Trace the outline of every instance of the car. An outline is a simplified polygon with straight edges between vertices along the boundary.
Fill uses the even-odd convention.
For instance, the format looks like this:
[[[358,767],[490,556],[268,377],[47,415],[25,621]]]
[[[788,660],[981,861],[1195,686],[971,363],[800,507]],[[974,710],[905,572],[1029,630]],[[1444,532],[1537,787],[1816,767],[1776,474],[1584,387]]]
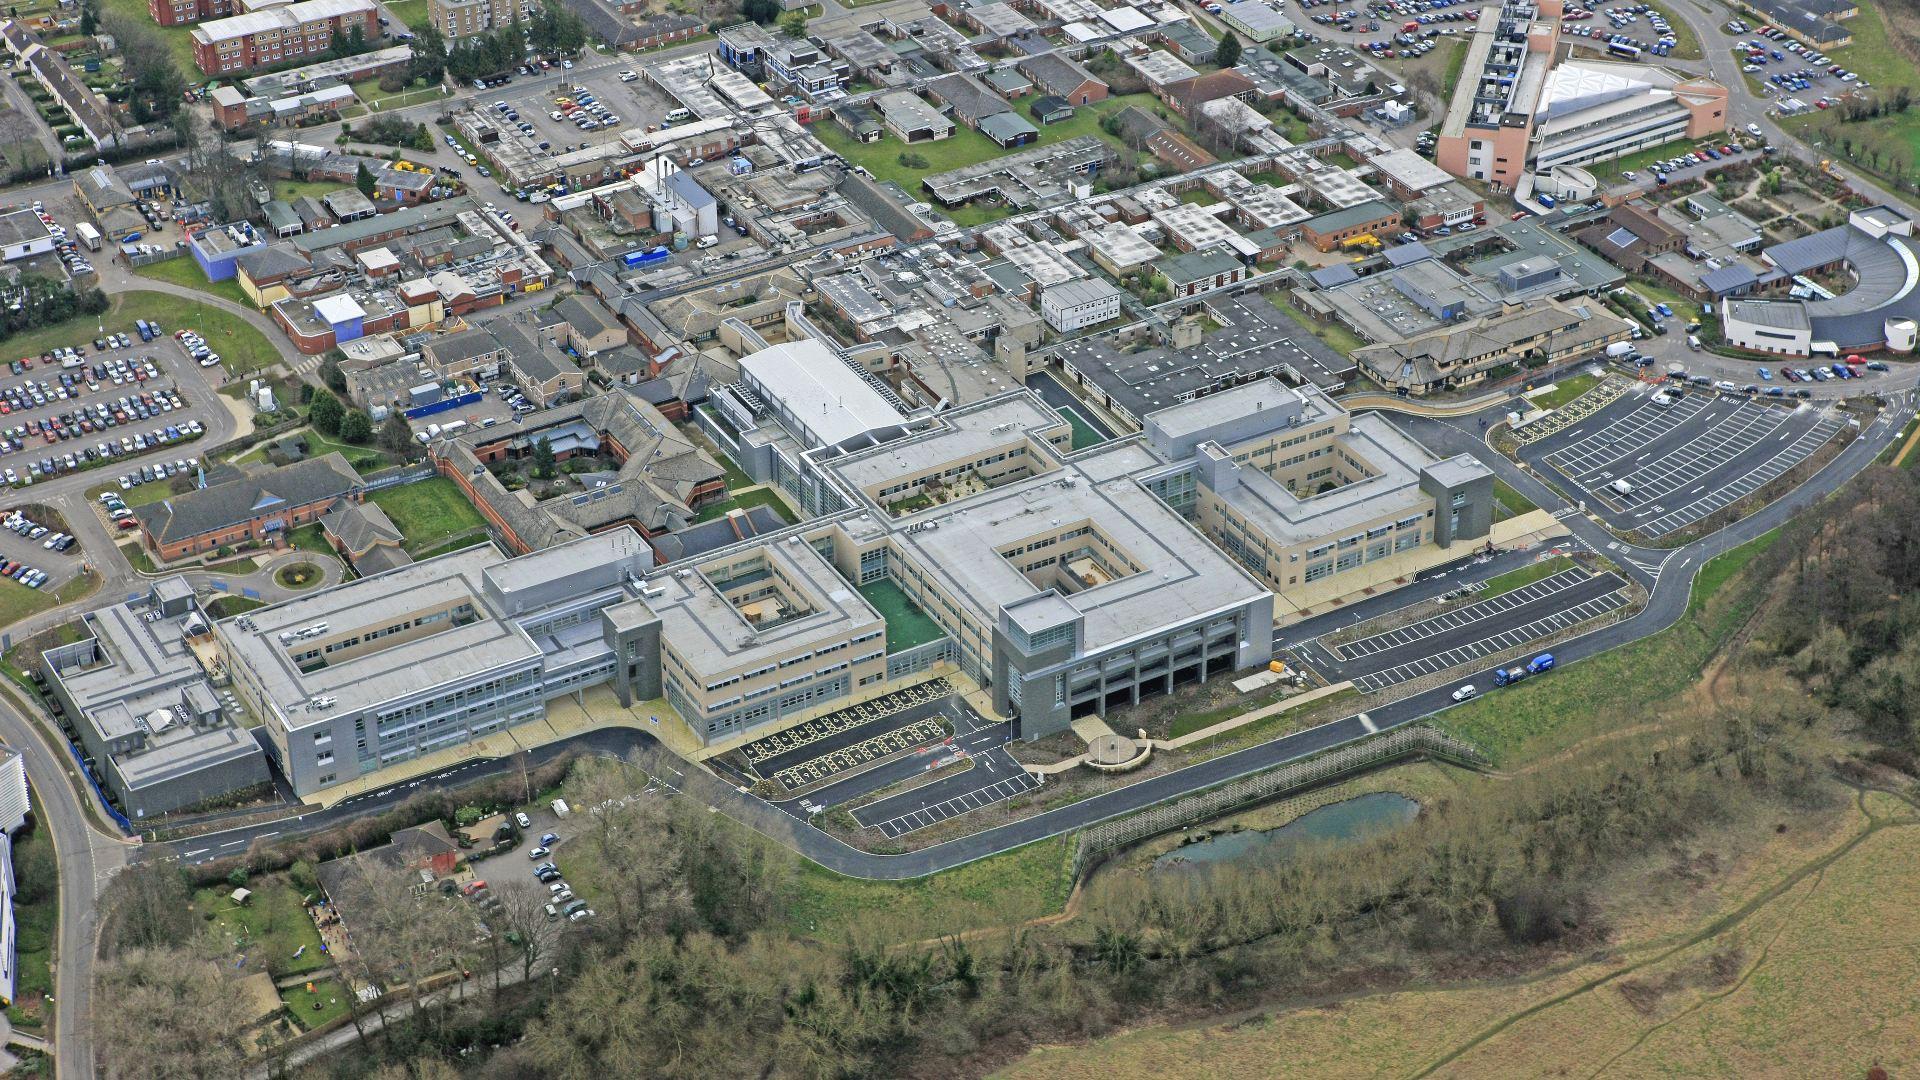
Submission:
[[[568,921],[577,922],[590,917],[594,915],[594,911],[589,908],[582,908],[573,911],[567,915]]]
[[[1472,684],[1466,684],[1453,691],[1451,695],[1452,700],[1457,703],[1468,701],[1478,696],[1478,688]]]
[[[559,837],[554,833],[548,832],[543,834],[539,842],[543,846],[549,847],[558,842]]]
[[[1756,375],[1763,381],[1771,381],[1774,377],[1769,369],[1763,367],[1756,370]]]
[[[568,890],[569,886],[563,881],[554,880],[547,884],[551,894],[557,895],[563,891]]]
[[[514,816],[514,820],[516,824],[521,830],[531,829],[531,821],[527,814],[523,812],[517,812]]]
[[[539,846],[529,851],[528,854],[529,859],[536,862],[544,858],[550,854],[549,849],[543,846]]]

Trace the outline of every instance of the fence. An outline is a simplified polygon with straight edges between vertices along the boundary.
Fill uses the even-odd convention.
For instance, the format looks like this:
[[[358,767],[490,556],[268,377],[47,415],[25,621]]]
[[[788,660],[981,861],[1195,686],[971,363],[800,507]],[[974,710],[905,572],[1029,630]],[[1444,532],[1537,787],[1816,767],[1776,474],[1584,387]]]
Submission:
[[[438,475],[436,468],[430,463],[418,463],[411,465],[397,466],[363,477],[363,488],[367,493],[432,478]]]
[[[1189,795],[1125,818],[1094,825],[1080,833],[1074,857],[1075,880],[1116,851],[1154,835],[1211,820],[1246,805],[1337,779],[1400,757],[1434,756],[1474,767],[1485,761],[1475,748],[1426,725],[1399,728],[1206,791]]]
[[[137,268],[173,260],[187,254],[183,249],[167,246],[143,253],[136,250],[139,245],[121,245],[119,252],[124,260],[132,267]]]
[[[404,415],[409,419],[418,419],[456,409],[480,401],[483,395],[481,391],[473,391],[433,403],[404,410]]]

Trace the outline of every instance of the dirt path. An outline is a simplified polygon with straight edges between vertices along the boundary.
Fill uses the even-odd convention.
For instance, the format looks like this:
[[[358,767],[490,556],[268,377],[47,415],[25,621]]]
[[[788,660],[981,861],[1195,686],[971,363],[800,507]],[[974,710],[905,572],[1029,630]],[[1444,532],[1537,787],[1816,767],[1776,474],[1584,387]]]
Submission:
[[[1727,933],[1813,877],[1816,890],[1828,868],[1884,828],[1920,826],[1920,817],[1878,818],[1866,807],[1866,795],[1870,789],[1912,803],[1894,791],[1856,787],[1856,808],[1866,824],[1829,852],[1814,858],[1726,914],[1639,961],[1628,963],[1508,1016],[1449,1051],[1415,1075],[1421,1077],[1433,1075],[1519,1023],[1572,1000],[1615,983],[1625,977],[1663,961],[1691,947]],[[1768,954],[1764,948],[1725,993],[1730,993],[1749,980]],[[1644,1032],[1635,1046],[1672,1021],[1675,1017]],[[1696,1011],[1716,998],[1708,996],[1687,1012]],[[1618,1059],[1618,1055],[1595,1070],[1596,1076]]]

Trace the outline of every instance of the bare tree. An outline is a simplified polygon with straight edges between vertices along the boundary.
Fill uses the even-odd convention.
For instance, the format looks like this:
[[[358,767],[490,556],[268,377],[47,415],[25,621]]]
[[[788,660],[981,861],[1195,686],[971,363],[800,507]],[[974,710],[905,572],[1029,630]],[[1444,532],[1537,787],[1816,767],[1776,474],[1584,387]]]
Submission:
[[[623,762],[595,758],[579,764],[564,788],[569,801],[578,808],[576,843],[584,846],[593,862],[597,883],[611,908],[604,922],[621,940],[686,910],[687,895],[667,826],[667,812],[660,794],[644,794],[646,774]]]
[[[549,918],[546,911],[550,896],[538,883],[528,879],[513,879],[496,886],[493,891],[500,905],[494,921],[501,937],[509,941],[520,961],[522,981],[531,982],[542,960],[556,954],[560,943],[561,925],[557,920]],[[496,970],[496,993],[498,988],[498,974]]]
[[[422,1020],[421,998],[425,982],[442,971],[464,969],[476,943],[478,926],[468,901],[422,887],[416,874],[404,867],[364,858],[356,859],[335,890],[335,899],[353,936],[353,950],[362,974],[373,984],[404,984],[416,1023]],[[384,1003],[378,1006],[385,1023]]]
[[[111,1080],[124,1077],[145,1080],[185,1080],[238,1074],[249,1049],[243,1037],[250,1010],[239,980],[225,976],[206,948],[141,948],[132,949],[99,971],[96,992],[106,1007],[95,1010],[91,1021],[103,1056],[101,1075]]]
[[[175,863],[147,862],[133,865],[118,873],[110,884],[101,903],[107,928],[106,939],[110,953],[141,948],[159,948],[176,946],[194,936],[197,928],[189,904],[191,897],[184,878]]]

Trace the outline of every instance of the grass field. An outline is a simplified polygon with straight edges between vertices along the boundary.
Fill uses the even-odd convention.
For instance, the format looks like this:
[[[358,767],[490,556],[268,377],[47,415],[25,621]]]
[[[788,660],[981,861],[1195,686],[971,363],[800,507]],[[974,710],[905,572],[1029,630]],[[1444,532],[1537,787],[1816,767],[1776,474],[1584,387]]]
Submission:
[[[385,5],[392,18],[410,29],[416,29],[428,19],[428,0],[390,0]]]
[[[252,303],[235,280],[210,282],[192,257],[180,257],[138,268],[136,272],[141,276],[204,292],[243,307],[253,307]]]
[[[863,932],[895,915],[909,925],[947,933],[1008,924],[1060,911],[1070,890],[1071,839],[1062,837],[1042,841],[926,878],[903,882],[877,882],[844,877],[802,860],[789,892],[788,928],[798,935],[829,942],[845,941],[857,928]]]
[[[385,511],[405,538],[405,548],[410,553],[431,549],[457,535],[483,527],[486,522],[452,481],[443,477],[390,487],[370,494],[368,499]]]
[[[237,595],[227,595],[215,598],[209,605],[210,613],[216,618],[224,618],[240,614],[266,606],[267,602]]]
[[[1471,598],[1476,602],[1492,598],[1544,579],[1572,566],[1573,559],[1563,556],[1557,556],[1487,579],[1486,589]]]
[[[1678,880],[1669,853],[1621,869],[1619,885],[1602,896],[1598,922],[1617,928],[1607,946],[1528,975],[1453,984],[1442,975],[1397,992],[1353,994],[1312,1008],[1251,1010],[1205,1024],[1148,1027],[1085,1045],[1040,1049],[996,1074],[1004,1080],[1099,1080],[1119,1076],[1751,1076],[1859,1076],[1874,1064],[1899,1077],[1920,1066],[1920,1013],[1913,1009],[1911,955],[1920,945],[1920,920],[1905,899],[1920,882],[1920,829],[1910,805],[1877,793],[1865,802],[1880,827],[1855,812],[1825,813],[1779,835],[1764,821],[1720,837],[1718,871]]]
[[[348,993],[335,979],[313,981],[313,992],[309,993],[304,985],[284,990],[280,994],[290,1013],[303,1030],[313,1030],[349,1013]]]
[[[1824,50],[1830,62],[1854,72],[1874,86],[1873,93],[1884,97],[1901,85],[1920,92],[1920,70],[1895,42],[1897,32],[1887,24],[1884,14],[1873,5],[1860,5],[1858,13],[1843,24],[1853,35],[1853,44],[1843,48]],[[1783,126],[1804,138],[1818,140],[1826,154],[1839,151],[1832,136],[1846,133],[1858,149],[1866,143],[1884,151],[1904,150],[1907,158],[1906,177],[1911,177],[1920,159],[1920,110],[1910,110],[1904,114],[1846,124],[1831,113],[1817,111],[1780,121]],[[1790,65],[1798,60],[1789,56]],[[1848,161],[1859,168],[1860,162]]]
[[[49,897],[43,902],[32,904],[15,904],[14,1002],[8,1009],[8,1017],[15,1028],[45,1029],[44,999],[53,993],[52,950],[58,924],[58,891],[52,881],[44,883]],[[45,863],[27,859],[26,851],[30,846],[51,847],[52,842],[45,828],[35,828],[19,834],[14,841],[14,866],[43,865],[51,870],[58,864],[49,856]]]
[[[908,145],[889,135],[874,143],[859,143],[836,125],[827,122],[811,129],[829,148],[851,162],[866,166],[879,181],[893,180],[918,198],[922,192],[921,179],[1009,153],[984,135],[960,124],[952,137],[933,142]],[[1129,153],[1135,153],[1101,128],[1103,118],[1131,105],[1152,111],[1165,107],[1149,93],[1113,97],[1105,101],[1078,107],[1073,119],[1039,127],[1040,137],[1028,147],[1049,145],[1082,135],[1093,135]],[[924,167],[903,165],[899,160],[902,154],[917,155],[928,162]],[[1170,121],[1185,132],[1185,125],[1175,117]],[[1015,108],[1016,115],[1029,120],[1023,109]]]
[[[100,334],[102,325],[107,332],[124,331],[133,335],[136,318],[158,321],[169,334],[182,328],[198,331],[223,358],[228,371],[238,376],[280,360],[279,352],[260,331],[239,316],[178,296],[153,291],[139,290],[112,295],[110,308],[101,315],[76,318],[0,340],[0,348],[13,355],[37,355],[55,348],[89,342]]]
[[[98,587],[98,578],[85,572],[55,589],[32,589],[10,579],[0,578],[0,626],[9,626],[20,620],[48,609],[83,598]]]
[[[156,25],[145,0],[101,0],[97,8],[102,14],[115,13],[140,23],[154,30],[166,44],[175,61],[175,65],[190,87],[203,84],[207,77],[196,67],[191,39],[192,25],[169,27]]]
[[[1446,711],[1437,719],[1440,726],[1480,747],[1495,761],[1505,764],[1534,757],[1591,733],[1599,725],[1623,725],[1626,718],[1643,715],[1649,704],[1671,697],[1692,683],[1713,653],[1749,615],[1756,600],[1748,595],[1729,596],[1710,613],[1706,606],[1743,567],[1778,539],[1777,530],[1719,556],[1704,565],[1695,581],[1688,614],[1666,630],[1553,672],[1550,677],[1534,679]]]
[[[1599,378],[1591,374],[1581,374],[1559,381],[1550,390],[1529,398],[1535,405],[1543,409],[1556,409],[1574,400],[1598,384]]]
[[[886,652],[894,653],[939,639],[944,632],[899,586],[889,579],[883,578],[859,587],[859,591],[875,608],[886,622]]]
[[[328,966],[318,930],[304,909],[301,896],[283,876],[257,878],[246,886],[253,892],[246,907],[237,906],[230,898],[232,888],[223,884],[194,892],[191,905],[197,917],[213,912],[211,924],[218,933],[221,949],[227,958],[222,967],[230,967],[243,955],[251,966],[262,964],[275,977],[319,971]]]
[[[271,182],[275,197],[284,201],[291,201],[306,195],[318,199],[330,193],[352,188],[353,185],[330,180],[303,181],[276,179]]]
[[[1071,450],[1079,450],[1098,445],[1106,441],[1093,427],[1088,424],[1078,411],[1070,407],[1064,407],[1054,410],[1070,423],[1072,430]]]
[[[1270,302],[1302,327],[1344,356],[1348,355],[1367,344],[1364,340],[1343,325],[1336,323],[1321,323],[1309,317],[1289,303],[1284,295],[1276,292],[1266,294]]]
[[[437,547],[414,554],[415,561],[420,561],[487,543],[489,539],[485,533],[477,533],[469,536],[457,538]]]
[[[735,494],[726,499],[706,505],[696,513],[695,522],[704,522],[714,520],[723,516],[732,509],[746,510],[756,506],[767,506],[784,522],[791,523],[794,519],[792,513],[778,495],[770,489],[762,487]]]
[[[1518,516],[1540,508],[1523,494],[1503,480],[1496,477],[1494,491],[1495,498],[1501,508],[1505,510],[1508,516]]]
[[[325,435],[309,427],[290,432],[273,440],[277,442],[297,436],[305,440],[310,456],[319,456],[333,452],[340,452],[354,468],[363,472],[383,469],[394,462],[384,451],[367,446],[356,446]],[[242,465],[263,463],[267,461],[267,443],[263,442],[233,460],[233,464]]]
[[[166,482],[145,483],[125,490],[120,489],[117,478],[87,489],[87,497],[92,502],[97,502],[101,493],[110,491],[118,495],[130,508],[160,501],[170,495],[170,484]]]

